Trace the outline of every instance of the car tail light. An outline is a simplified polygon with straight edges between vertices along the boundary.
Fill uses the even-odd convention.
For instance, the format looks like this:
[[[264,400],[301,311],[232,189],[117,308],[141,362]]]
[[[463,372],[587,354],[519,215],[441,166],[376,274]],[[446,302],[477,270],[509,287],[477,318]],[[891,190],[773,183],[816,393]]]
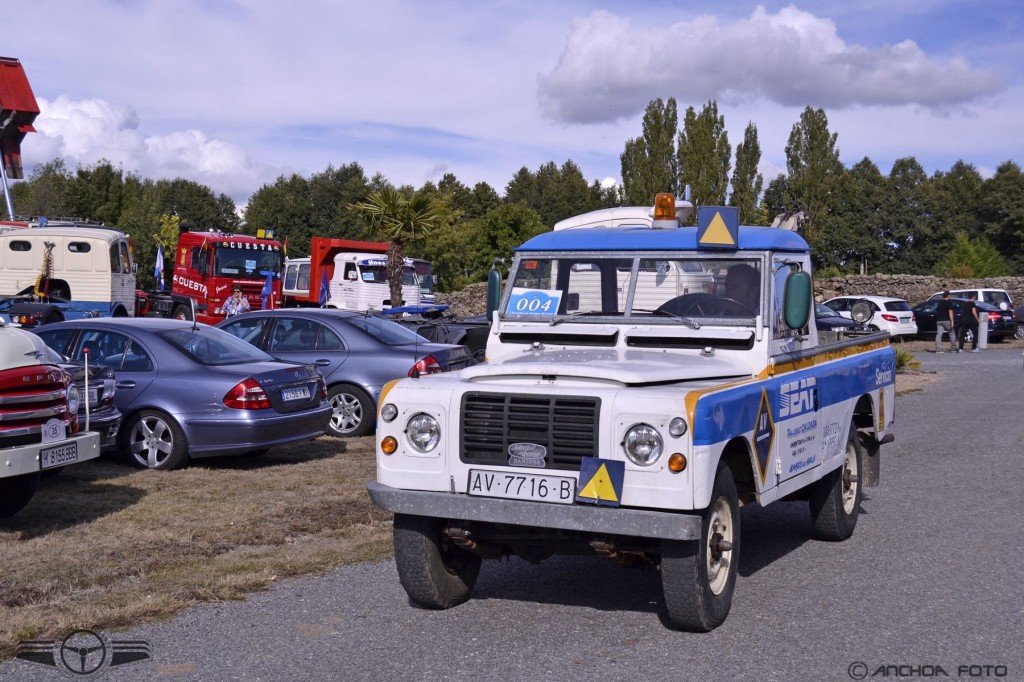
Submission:
[[[885,314],[881,316],[883,320],[894,323],[898,322],[898,317],[893,315]]]
[[[995,312],[988,312],[989,323],[993,323],[1001,320],[1003,314]]]
[[[415,374],[421,375],[442,372],[443,370],[438,360],[431,355],[428,355],[417,362],[408,372],[408,376],[412,377]]]
[[[266,409],[272,407],[267,392],[251,377],[239,383],[226,394],[223,401],[226,407],[240,409]]]

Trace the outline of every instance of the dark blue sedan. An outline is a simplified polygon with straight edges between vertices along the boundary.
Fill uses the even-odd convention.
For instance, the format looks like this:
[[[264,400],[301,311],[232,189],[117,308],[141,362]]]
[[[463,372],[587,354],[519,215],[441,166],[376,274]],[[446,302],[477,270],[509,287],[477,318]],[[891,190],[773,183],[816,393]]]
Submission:
[[[325,432],[331,411],[322,377],[313,366],[279,361],[219,329],[191,322],[154,318],[92,318],[51,324],[34,331],[54,350],[80,363],[88,352],[90,363],[114,369],[116,381],[116,404],[124,416],[118,448],[137,466],[155,469],[174,469],[185,465],[192,458],[260,452],[276,445],[318,437]]]

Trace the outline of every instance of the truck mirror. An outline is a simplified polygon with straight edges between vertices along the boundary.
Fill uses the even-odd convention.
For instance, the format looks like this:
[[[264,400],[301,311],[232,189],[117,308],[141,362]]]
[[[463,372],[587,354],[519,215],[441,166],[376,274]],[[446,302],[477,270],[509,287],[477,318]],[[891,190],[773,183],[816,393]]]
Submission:
[[[787,276],[784,289],[784,319],[787,327],[794,330],[802,329],[807,325],[810,313],[812,290],[811,276],[806,271],[794,271]]]
[[[490,318],[493,312],[498,309],[500,300],[501,290],[501,273],[495,262],[488,274],[487,285],[487,314]]]
[[[132,275],[133,274],[137,274],[138,266],[138,264],[133,262],[131,268]]]

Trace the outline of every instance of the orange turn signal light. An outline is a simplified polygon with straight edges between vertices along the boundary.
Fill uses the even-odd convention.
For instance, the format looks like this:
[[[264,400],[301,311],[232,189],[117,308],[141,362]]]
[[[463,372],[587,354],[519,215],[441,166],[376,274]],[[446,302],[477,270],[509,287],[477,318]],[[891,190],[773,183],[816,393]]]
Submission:
[[[394,453],[397,449],[398,444],[396,439],[391,436],[386,436],[381,442],[381,449],[383,453],[389,455]]]
[[[681,472],[686,468],[687,462],[686,457],[680,453],[673,453],[668,459],[668,467],[670,471],[677,473]]]

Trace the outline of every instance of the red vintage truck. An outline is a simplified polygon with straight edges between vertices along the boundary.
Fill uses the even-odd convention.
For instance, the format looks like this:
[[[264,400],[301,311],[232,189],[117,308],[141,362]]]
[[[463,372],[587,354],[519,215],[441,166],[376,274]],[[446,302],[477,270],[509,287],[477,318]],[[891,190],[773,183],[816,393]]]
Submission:
[[[168,256],[173,259],[167,268],[172,274],[170,293],[157,291],[137,292],[136,314],[194,320],[213,325],[226,318],[222,307],[236,284],[241,287],[252,309],[281,307],[282,301],[282,283],[283,247],[279,241],[264,237],[213,231],[182,231],[176,247]]]

